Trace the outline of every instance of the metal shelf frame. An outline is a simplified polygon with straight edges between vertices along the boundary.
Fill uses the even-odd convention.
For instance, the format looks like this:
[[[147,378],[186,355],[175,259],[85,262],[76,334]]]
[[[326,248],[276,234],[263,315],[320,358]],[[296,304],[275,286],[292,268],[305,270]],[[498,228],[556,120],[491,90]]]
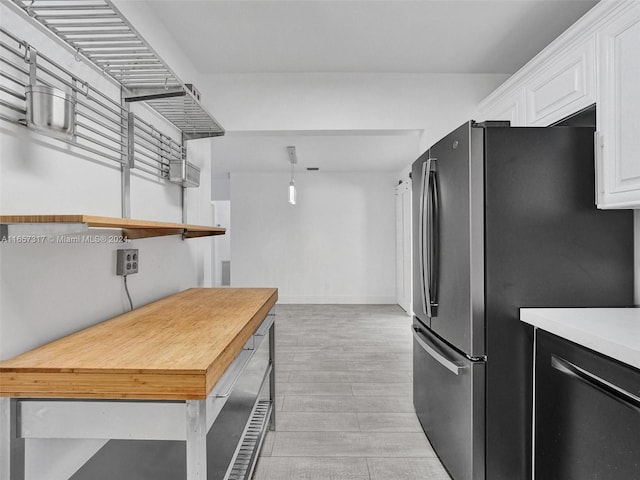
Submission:
[[[67,44],[75,51],[78,57],[82,56],[124,88],[124,102],[144,101],[181,131],[185,140],[225,135],[224,129],[202,105],[196,95],[178,77],[136,30],[110,0],[9,0],[26,14]]]
[[[180,142],[130,111],[130,102],[138,99],[127,101],[128,95],[124,87],[115,83],[121,90],[120,96],[108,95],[62,66],[18,36],[0,26],[0,120],[27,126],[27,99],[25,93],[28,86],[42,85],[57,88],[70,93],[75,101],[74,128],[71,136],[62,136],[42,130],[33,130],[37,133],[51,137],[72,147],[78,153],[82,152],[119,165],[122,173],[121,190],[122,218],[130,218],[130,173],[133,169],[146,175],[179,183],[185,188],[199,185],[199,181],[193,181],[188,186],[176,181],[170,177],[170,167],[174,164],[190,166],[188,161],[185,140],[210,136],[191,129],[194,122],[193,115],[202,115],[195,110],[190,113],[180,113],[175,101],[180,98],[181,105],[190,103],[190,97],[186,95],[181,97],[153,99],[145,103],[151,104],[158,102],[157,110],[165,108],[161,103],[169,105],[167,110],[177,118],[166,118],[172,123],[182,125]],[[187,223],[185,195],[183,190],[183,223]],[[162,97],[168,95],[163,89]]]
[[[52,134],[56,139],[107,160],[126,165],[160,178],[168,178],[169,166],[171,161],[186,161],[186,147],[127,109],[126,103],[122,104],[64,68],[17,36],[0,27],[0,75],[4,80],[0,86],[0,119],[24,125],[26,121],[26,103],[25,88],[29,85],[42,85],[55,87],[71,92],[76,102],[75,127],[72,137],[67,138]],[[49,135],[39,129],[40,134]]]

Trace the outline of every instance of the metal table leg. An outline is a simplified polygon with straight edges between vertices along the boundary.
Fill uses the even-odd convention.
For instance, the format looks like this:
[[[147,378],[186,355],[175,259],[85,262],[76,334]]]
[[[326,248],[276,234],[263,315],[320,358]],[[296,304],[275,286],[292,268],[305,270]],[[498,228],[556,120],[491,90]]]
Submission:
[[[186,452],[187,474],[187,480],[207,480],[207,456],[206,439],[207,433],[206,410],[206,401],[202,400],[188,400],[186,403],[187,426],[186,439]]]
[[[24,480],[25,454],[24,439],[18,437],[18,414],[17,410],[18,404],[18,399],[7,397],[0,397],[0,480]]]
[[[269,424],[269,430],[276,431],[276,369],[275,334],[276,324],[274,322],[269,331],[269,352],[272,369],[270,375],[270,399],[272,407],[271,417]]]

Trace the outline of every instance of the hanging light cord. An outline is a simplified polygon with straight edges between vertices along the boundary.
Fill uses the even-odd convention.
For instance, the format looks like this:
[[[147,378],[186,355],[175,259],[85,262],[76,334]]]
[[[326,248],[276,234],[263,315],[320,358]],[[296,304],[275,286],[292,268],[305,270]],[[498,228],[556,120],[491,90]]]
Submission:
[[[127,275],[123,275],[124,285],[125,291],[130,305],[130,309],[133,310],[134,309],[131,297],[129,291],[127,281]]]

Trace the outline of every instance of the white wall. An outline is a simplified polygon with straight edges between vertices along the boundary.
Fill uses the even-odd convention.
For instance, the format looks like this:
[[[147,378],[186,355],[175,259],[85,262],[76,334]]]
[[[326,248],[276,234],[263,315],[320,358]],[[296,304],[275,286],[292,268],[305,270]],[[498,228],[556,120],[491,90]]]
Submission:
[[[127,311],[128,307],[121,277],[115,275],[116,250],[123,247],[140,249],[140,272],[129,278],[129,288],[136,307],[187,288],[207,285],[211,276],[210,262],[211,238],[183,240],[176,236],[131,241],[127,243],[68,244],[52,242],[41,244],[0,244],[0,359],[5,359],[42,344]],[[119,166],[83,153],[75,154],[65,145],[3,120],[0,125],[0,212],[4,214],[59,214],[82,213],[117,217],[121,215]],[[66,479],[101,445],[101,441],[28,441],[26,451],[26,480],[51,480]],[[134,174],[131,181],[132,217],[181,222],[180,187],[161,180],[153,181]],[[119,99],[119,89],[94,71],[76,62],[73,57],[2,4],[0,11],[2,26],[26,39],[45,54],[54,57],[107,93]],[[202,187],[189,191],[189,222],[209,224],[211,218],[209,157],[211,144],[206,140],[198,140],[188,145],[189,159],[203,168]],[[152,114],[154,124],[162,123]]]
[[[214,214],[214,224],[217,226],[223,226],[227,229],[226,234],[222,237],[217,238],[214,247],[213,261],[214,261],[213,269],[214,273],[214,286],[222,286],[222,261],[230,261],[231,255],[232,231],[232,227],[230,215],[230,200],[219,200],[213,202]]]
[[[321,172],[314,174],[299,174],[296,178],[300,197],[299,204],[292,208],[286,203],[287,163],[284,155],[282,173],[247,172],[231,171],[231,219],[233,226],[231,253],[231,284],[238,286],[274,286],[280,289],[280,302],[307,303],[395,303],[395,184],[406,172],[370,174]],[[360,74],[266,74],[202,75],[199,87],[205,103],[229,132],[263,132],[312,135],[328,131],[349,133],[370,131],[423,130],[415,156],[407,156],[405,171],[421,151],[475,114],[478,102],[508,77],[503,75]],[[216,139],[212,139],[212,162],[216,170]]]
[[[231,217],[233,224],[233,241],[231,247],[231,282],[233,286],[270,286],[279,288],[279,302],[284,303],[395,303],[395,210],[394,199],[395,175],[388,173],[334,173],[311,172],[295,175],[299,202],[294,206],[287,204],[288,173],[240,173],[231,175]]]

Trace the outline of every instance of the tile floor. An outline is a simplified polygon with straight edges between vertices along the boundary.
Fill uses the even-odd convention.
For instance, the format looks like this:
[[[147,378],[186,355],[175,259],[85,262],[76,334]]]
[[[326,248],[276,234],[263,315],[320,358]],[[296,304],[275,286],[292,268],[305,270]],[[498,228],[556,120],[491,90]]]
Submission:
[[[422,431],[413,409],[411,377],[412,365],[411,319],[396,305],[278,305],[276,319],[277,429],[267,434],[253,480],[446,480],[450,478],[440,463]]]

